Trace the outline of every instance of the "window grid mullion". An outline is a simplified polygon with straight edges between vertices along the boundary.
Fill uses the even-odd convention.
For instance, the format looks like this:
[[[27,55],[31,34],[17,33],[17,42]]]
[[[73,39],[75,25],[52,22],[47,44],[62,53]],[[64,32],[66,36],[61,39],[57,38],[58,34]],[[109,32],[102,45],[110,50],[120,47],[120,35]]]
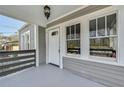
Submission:
[[[74,25],[74,39],[76,40],[77,39],[76,36],[76,25]]]
[[[98,24],[97,20],[98,22],[98,18],[96,18],[96,37],[98,37],[98,33],[97,35],[98,31],[98,27],[97,22]]]
[[[105,16],[105,36],[109,36],[107,34],[107,16]]]
[[[69,26],[69,33],[70,31],[69,39],[71,39],[71,26]]]

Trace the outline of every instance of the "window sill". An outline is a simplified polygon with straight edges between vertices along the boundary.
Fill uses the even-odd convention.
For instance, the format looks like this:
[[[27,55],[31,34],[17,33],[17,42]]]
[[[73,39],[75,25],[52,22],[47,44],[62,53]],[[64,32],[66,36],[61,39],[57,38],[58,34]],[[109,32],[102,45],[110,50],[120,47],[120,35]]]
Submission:
[[[90,60],[94,60],[100,62],[107,63],[105,62],[110,63],[117,63],[117,59],[115,58],[104,57],[96,56],[92,56],[92,55],[88,57]]]
[[[66,56],[71,57],[80,58],[82,56],[79,54],[71,54],[67,53]]]

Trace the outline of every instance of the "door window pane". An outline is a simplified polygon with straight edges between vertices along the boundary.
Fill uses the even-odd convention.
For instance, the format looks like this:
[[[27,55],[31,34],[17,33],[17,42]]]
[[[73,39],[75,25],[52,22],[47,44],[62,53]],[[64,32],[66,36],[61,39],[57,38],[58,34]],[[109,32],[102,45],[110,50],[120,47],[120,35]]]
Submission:
[[[98,18],[97,22],[98,30],[98,36],[105,36],[105,17],[100,17],[102,18]]]
[[[89,30],[90,28],[90,37],[95,37],[96,35],[96,19],[92,20],[91,20],[89,24],[90,26]]]
[[[55,31],[50,34],[53,36],[54,36],[58,35],[58,31]]]
[[[116,35],[117,34],[116,27],[116,14],[112,14],[112,15],[107,16],[107,34],[110,35]]]

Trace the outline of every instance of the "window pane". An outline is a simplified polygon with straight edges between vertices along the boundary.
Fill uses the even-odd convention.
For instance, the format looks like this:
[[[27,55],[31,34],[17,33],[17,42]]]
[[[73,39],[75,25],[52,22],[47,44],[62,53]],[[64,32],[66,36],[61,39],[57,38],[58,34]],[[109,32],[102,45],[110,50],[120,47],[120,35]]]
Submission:
[[[112,14],[112,15],[107,16],[107,34],[110,35],[116,35],[117,34],[116,27],[116,14]]]
[[[97,22],[98,30],[98,36],[105,36],[105,17],[100,17],[102,18],[98,18]]]
[[[113,38],[100,38],[90,39],[90,55],[96,56],[107,57],[111,57],[116,58],[116,54],[117,44],[117,38],[115,37],[111,37]]]
[[[70,27],[66,27],[66,38],[69,39],[70,39]]]
[[[75,27],[73,24],[71,27],[71,39],[74,39],[74,35]]]
[[[80,54],[80,40],[71,40],[67,41],[67,53],[76,54]]]
[[[26,40],[25,42],[27,43],[25,45],[27,50],[28,48],[29,50],[30,46],[29,35],[30,34],[26,34],[25,36]]]
[[[89,27],[90,31],[90,37],[95,37],[96,35],[96,18],[95,20],[91,20],[89,24],[90,26],[89,25],[90,29]]]
[[[69,39],[67,38],[66,42],[67,42],[67,53],[71,53],[71,54],[80,54],[80,23],[79,24],[71,25],[71,26],[69,26],[69,28],[66,28],[67,32],[69,32]],[[65,34],[68,35],[68,33]],[[67,37],[68,37],[68,36]]]
[[[80,23],[78,24],[76,24],[76,37],[77,39],[80,38]]]

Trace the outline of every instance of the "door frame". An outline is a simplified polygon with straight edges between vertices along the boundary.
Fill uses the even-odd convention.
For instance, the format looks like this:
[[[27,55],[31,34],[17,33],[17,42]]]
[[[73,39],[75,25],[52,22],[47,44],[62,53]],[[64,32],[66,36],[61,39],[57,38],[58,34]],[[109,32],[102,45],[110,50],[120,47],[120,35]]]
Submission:
[[[61,53],[60,48],[60,28],[59,27],[55,27],[57,28],[50,29],[46,31],[46,64],[47,64],[51,63],[49,61],[49,35],[50,31],[58,30],[56,31],[58,31],[59,39],[59,52],[60,50],[59,55],[59,67],[61,67],[60,58],[60,51]]]

